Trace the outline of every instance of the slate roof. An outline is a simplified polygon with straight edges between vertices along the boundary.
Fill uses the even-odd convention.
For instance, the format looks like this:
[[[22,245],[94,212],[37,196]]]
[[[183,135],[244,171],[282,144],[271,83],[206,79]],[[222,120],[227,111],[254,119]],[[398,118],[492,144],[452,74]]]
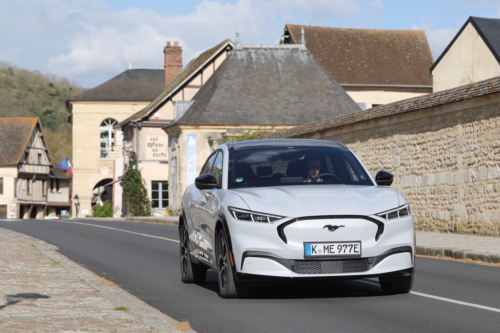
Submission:
[[[370,120],[380,118],[392,116],[438,106],[493,94],[500,93],[500,76],[495,78],[486,80],[455,88],[404,100],[372,108],[362,112],[333,118],[328,120],[318,122],[311,124],[300,126],[277,132],[270,133],[254,139],[266,139],[289,138],[299,137],[303,135]]]
[[[15,118],[7,117],[5,118],[0,118],[0,164],[15,164],[19,163],[35,127],[38,122],[38,118]]]
[[[196,58],[189,62],[185,69],[174,78],[171,83],[167,85],[163,91],[146,107],[135,114],[129,117],[120,123],[122,127],[128,124],[132,120],[138,121],[148,117],[159,106],[178,90],[177,89],[201,69],[214,57],[221,51],[228,47],[233,48],[233,45],[230,39],[227,39],[214,47],[206,51]]]
[[[334,116],[358,112],[360,108],[329,74],[303,45],[244,45],[242,49],[235,48],[195,96],[193,104],[180,119],[166,127],[182,124],[227,124],[244,124],[289,125],[304,124],[329,118]]]
[[[500,64],[500,19],[495,19],[475,17],[471,16],[465,23],[436,61],[431,68],[431,73],[437,65],[442,59],[458,38],[469,23],[471,23],[485,43],[496,59]]]
[[[152,101],[163,91],[164,85],[164,69],[128,69],[120,74],[92,89],[88,90],[81,94],[71,98],[67,101]]]
[[[305,30],[306,47],[335,79],[341,84],[386,85],[432,86],[432,77],[428,69],[433,63],[433,59],[427,39],[424,31],[414,30],[390,30],[352,29],[304,26],[287,24],[285,28],[285,35],[291,36],[285,39],[285,43],[300,44],[301,28]]]

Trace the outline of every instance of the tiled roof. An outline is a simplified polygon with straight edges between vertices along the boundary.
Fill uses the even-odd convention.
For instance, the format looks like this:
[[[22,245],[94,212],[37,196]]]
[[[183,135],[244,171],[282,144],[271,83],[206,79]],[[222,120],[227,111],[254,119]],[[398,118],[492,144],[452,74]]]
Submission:
[[[286,31],[290,37],[284,41],[295,44],[300,43],[301,29],[305,30],[306,47],[335,79],[341,84],[395,85],[426,86],[432,86],[432,79],[429,69],[433,62],[431,51],[424,31],[410,30],[389,30],[351,29],[320,27],[314,27],[286,24]]]
[[[72,97],[67,101],[152,101],[163,91],[164,85],[164,69],[129,69],[96,87],[76,96]]]
[[[121,122],[120,125],[124,126],[132,120],[140,120],[146,117],[165,101],[169,97],[176,92],[180,85],[184,83],[185,80],[189,78],[199,70],[203,68],[205,64],[222,50],[229,46],[230,46],[232,50],[233,45],[230,39],[227,39],[216,46],[206,51],[196,58],[189,62],[185,69],[178,75],[174,79],[151,103],[143,109]]]
[[[261,139],[292,138],[312,133],[361,122],[420,110],[474,98],[492,94],[500,92],[500,77],[494,78],[455,88],[392,103],[372,108],[362,112],[334,118],[277,132],[270,133],[254,139]]]
[[[471,23],[485,43],[500,64],[500,19],[495,19],[475,17],[471,16],[465,23],[447,47],[432,66],[431,71],[433,70],[452,46],[458,38],[469,23]]]
[[[236,47],[193,98],[194,103],[180,119],[167,127],[177,124],[240,124],[293,125],[309,123],[339,115],[347,114],[360,111],[359,107],[328,73],[314,57],[301,45],[244,45],[242,50]]]
[[[15,164],[19,163],[35,127],[38,121],[38,118],[0,118],[0,164]]]

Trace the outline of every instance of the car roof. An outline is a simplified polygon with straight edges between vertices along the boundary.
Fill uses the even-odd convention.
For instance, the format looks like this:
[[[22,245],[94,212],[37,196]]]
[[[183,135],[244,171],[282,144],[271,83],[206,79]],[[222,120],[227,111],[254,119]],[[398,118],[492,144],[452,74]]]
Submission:
[[[260,140],[246,141],[231,143],[226,143],[229,150],[235,150],[264,147],[284,147],[288,146],[301,147],[324,147],[347,148],[344,144],[334,141],[315,140],[305,139],[269,139],[267,140]]]

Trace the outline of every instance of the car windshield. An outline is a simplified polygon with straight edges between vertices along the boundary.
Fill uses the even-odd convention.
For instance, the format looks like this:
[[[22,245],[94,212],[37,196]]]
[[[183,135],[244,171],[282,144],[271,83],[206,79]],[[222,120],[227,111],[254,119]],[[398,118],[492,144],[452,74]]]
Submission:
[[[313,185],[335,184],[358,185],[374,185],[370,178],[353,153],[347,149],[338,147],[254,147],[231,151],[229,157],[228,188],[232,188],[293,185]]]

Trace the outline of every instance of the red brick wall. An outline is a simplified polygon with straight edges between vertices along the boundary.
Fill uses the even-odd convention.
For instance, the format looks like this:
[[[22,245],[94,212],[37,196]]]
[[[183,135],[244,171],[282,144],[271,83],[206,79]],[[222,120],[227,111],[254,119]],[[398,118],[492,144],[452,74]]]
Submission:
[[[174,46],[171,46],[171,42],[167,42],[167,44],[164,50],[165,57],[164,70],[164,81],[166,87],[182,70],[182,48],[178,46],[178,42],[174,42]]]

